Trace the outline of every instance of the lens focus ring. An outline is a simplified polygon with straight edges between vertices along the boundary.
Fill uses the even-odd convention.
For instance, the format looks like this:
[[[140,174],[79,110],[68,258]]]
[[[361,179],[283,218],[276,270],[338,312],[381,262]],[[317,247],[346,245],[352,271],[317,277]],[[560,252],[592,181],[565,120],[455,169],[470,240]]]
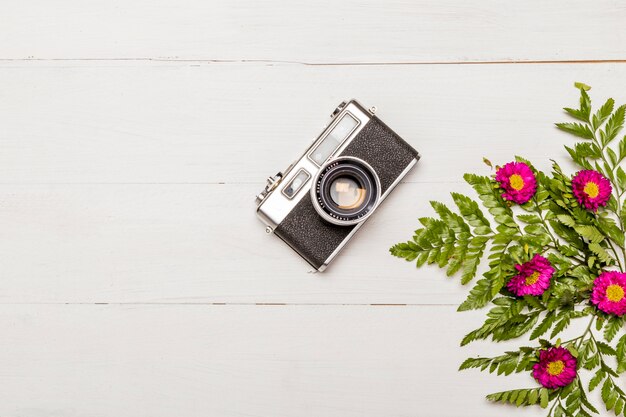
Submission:
[[[375,209],[380,199],[381,191],[380,180],[371,166],[361,159],[346,156],[334,159],[323,165],[315,178],[311,191],[311,196],[315,209],[322,218],[331,223],[338,225],[353,225],[366,219]]]

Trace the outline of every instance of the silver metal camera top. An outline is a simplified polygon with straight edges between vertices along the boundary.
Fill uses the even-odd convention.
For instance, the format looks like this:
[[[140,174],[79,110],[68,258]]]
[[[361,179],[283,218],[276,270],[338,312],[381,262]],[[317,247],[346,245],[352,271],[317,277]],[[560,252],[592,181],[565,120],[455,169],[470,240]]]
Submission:
[[[277,186],[281,181],[283,177],[283,172],[278,172],[276,175],[268,177],[266,181],[266,185],[264,189],[256,197],[256,204],[259,205]],[[332,121],[346,106],[349,103],[343,100],[336,108],[330,116]],[[288,173],[294,164],[293,163],[284,171]],[[314,144],[318,141],[319,137],[313,141]],[[373,114],[370,108],[370,113]],[[325,127],[328,128],[328,126]]]
[[[256,203],[258,204],[262,202],[266,196],[274,190],[278,185],[281,181],[283,174],[282,172],[279,172],[273,176],[268,177],[266,181],[266,185],[264,189],[261,193],[256,196]]]
[[[289,213],[305,195],[309,195],[311,180],[328,159],[340,154],[373,116],[373,112],[367,109],[354,100],[350,100],[339,104],[331,116],[331,121],[319,136],[311,143],[300,157],[284,171],[274,176],[269,177],[266,185],[262,192],[256,196],[257,214],[264,223],[272,229],[276,228]],[[295,176],[302,170],[311,175],[306,183],[299,189],[291,199],[287,198],[284,193],[273,191],[288,186]],[[314,149],[317,157],[318,147],[335,133],[334,129],[339,125],[338,131],[343,132],[335,145],[324,143],[324,152],[330,149],[330,153],[322,152],[323,160],[318,160],[311,157]],[[354,122],[348,123],[341,123],[344,118]]]
[[[339,104],[330,116],[332,118],[333,118],[339,114],[347,104],[347,103],[348,102],[344,101]]]

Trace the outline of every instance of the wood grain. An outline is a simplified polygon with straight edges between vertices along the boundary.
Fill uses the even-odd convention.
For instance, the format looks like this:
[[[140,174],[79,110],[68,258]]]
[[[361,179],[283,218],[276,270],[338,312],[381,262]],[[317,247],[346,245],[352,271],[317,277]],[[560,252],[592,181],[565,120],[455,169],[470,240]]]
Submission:
[[[581,1],[549,1],[534,0],[517,3],[494,0],[476,1],[454,0],[352,0],[340,2],[328,0],[314,2],[301,0],[287,2],[276,0],[260,2],[253,0],[226,2],[194,0],[98,0],[94,1],[66,0],[51,2],[27,0],[5,4],[0,22],[0,58],[21,59],[178,59],[239,61],[260,60],[317,63],[358,63],[516,61],[624,60],[626,5],[617,0]]]
[[[8,416],[100,416],[133,417],[138,415],[163,416],[310,416],[422,416],[455,417],[462,415],[499,416],[503,414],[528,417],[544,415],[539,408],[524,410],[488,404],[484,397],[489,392],[535,384],[529,375],[506,377],[480,375],[477,371],[456,372],[466,355],[495,354],[511,345],[505,344],[457,348],[462,333],[481,322],[479,313],[458,314],[450,307],[282,306],[202,306],[198,305],[146,306],[43,305],[13,306],[2,305],[0,309],[2,368],[0,375],[0,414]]]
[[[450,202],[449,191],[473,193],[460,179],[464,172],[490,173],[481,158],[502,164],[517,154],[530,158],[540,169],[549,169],[549,158],[566,161],[563,145],[571,140],[552,126],[565,118],[561,107],[577,103],[576,80],[592,85],[592,97],[626,102],[626,58],[625,5],[617,0],[504,2],[492,0],[293,1],[107,0],[24,1],[4,3],[0,17],[0,352],[0,415],[21,417],[248,416],[470,417],[546,415],[542,410],[493,406],[483,398],[489,392],[536,385],[528,374],[499,379],[471,371],[457,374],[458,365],[466,356],[494,356],[521,343],[457,346],[461,336],[481,324],[484,312],[455,313],[468,290],[436,268],[418,269],[387,254],[388,246],[410,237],[419,217],[431,214],[428,199]],[[315,273],[276,238],[266,235],[254,214],[253,198],[268,175],[286,167],[322,130],[326,117],[340,101],[352,97],[379,108],[379,116],[419,150],[424,158],[324,275]]]
[[[626,66],[617,64],[548,66],[544,65],[424,66],[307,67],[299,65],[147,63],[5,63],[0,69],[0,96],[8,98],[0,103],[0,183],[252,183],[261,185],[267,176],[287,167],[320,132],[334,106],[346,98],[356,97],[368,106],[377,105],[379,116],[423,154],[418,173],[411,181],[435,183],[459,182],[463,172],[484,170],[483,156],[501,164],[517,153],[534,160],[542,169],[549,166],[548,157],[564,159],[567,155],[562,146],[572,139],[556,130],[553,123],[567,119],[561,107],[577,104],[578,94],[572,83],[582,80],[594,87],[593,94],[598,100],[613,95],[618,102],[626,102],[626,95],[615,90],[614,84],[626,82]]]
[[[68,66],[64,64],[30,63],[25,67],[11,63],[0,69],[5,81],[3,94],[17,99],[5,102],[1,114],[0,157],[0,225],[4,275],[0,300],[7,302],[143,302],[379,304],[459,304],[468,289],[447,281],[437,269],[417,269],[388,255],[390,245],[410,238],[419,217],[431,214],[429,200],[450,202],[449,191],[474,193],[462,180],[463,172],[491,173],[481,160],[486,155],[495,163],[505,163],[518,153],[533,160],[539,168],[549,169],[549,157],[564,157],[563,145],[572,139],[556,130],[551,122],[564,119],[560,106],[575,103],[577,91],[563,78],[582,79],[594,85],[594,96],[605,97],[611,92],[609,81],[626,80],[626,67],[617,64],[513,67],[403,66],[380,71],[380,67],[357,67],[350,78],[350,68],[219,64],[195,66],[177,63]],[[423,153],[422,161],[325,274],[315,274],[279,240],[265,234],[261,223],[255,219],[253,198],[260,190],[266,175],[285,167],[319,132],[326,118],[319,103],[328,103],[327,110],[351,92],[379,105],[379,115]],[[300,96],[299,106],[286,105]],[[337,98],[324,91],[340,91]],[[296,96],[290,86],[300,86]]]
[[[412,265],[390,256],[387,249],[395,243],[409,239],[418,226],[417,217],[431,213],[428,201],[434,199],[449,201],[448,189],[472,190],[457,184],[433,194],[429,184],[402,184],[361,230],[342,254],[325,273],[312,274],[311,267],[276,237],[266,234],[262,224],[254,214],[253,198],[257,185],[22,185],[0,187],[0,226],[3,236],[0,245],[4,273],[0,302],[114,302],[219,303],[424,304],[461,303],[467,289],[447,280],[435,269],[416,270]]]

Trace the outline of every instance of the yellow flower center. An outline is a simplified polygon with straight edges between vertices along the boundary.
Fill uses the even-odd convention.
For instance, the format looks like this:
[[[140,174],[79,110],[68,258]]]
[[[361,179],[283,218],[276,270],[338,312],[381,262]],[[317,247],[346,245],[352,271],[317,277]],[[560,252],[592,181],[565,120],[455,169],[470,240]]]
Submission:
[[[597,184],[593,182],[588,182],[584,187],[583,191],[591,198],[594,198],[598,196],[599,192],[599,188]]]
[[[520,175],[518,174],[514,174],[509,177],[509,181],[510,185],[513,189],[517,191],[521,190],[524,186],[524,181]]]
[[[563,361],[559,360],[551,362],[550,362],[547,367],[547,372],[552,376],[557,376],[561,374],[564,369],[565,365]]]
[[[623,288],[619,285],[615,284],[608,286],[606,290],[606,296],[609,300],[613,302],[617,302],[621,301],[624,297],[625,296],[625,292]]]
[[[540,273],[537,271],[535,271],[525,279],[525,284],[527,285],[531,285],[535,284],[538,280],[540,276]]]

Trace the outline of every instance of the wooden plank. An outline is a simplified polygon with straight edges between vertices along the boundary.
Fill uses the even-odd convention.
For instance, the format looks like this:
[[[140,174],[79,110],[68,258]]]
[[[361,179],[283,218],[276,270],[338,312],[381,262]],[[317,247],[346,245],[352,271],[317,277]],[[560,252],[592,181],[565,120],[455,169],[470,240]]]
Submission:
[[[518,344],[499,343],[456,348],[463,334],[480,324],[482,317],[475,313],[457,313],[450,307],[276,306],[170,306],[0,305],[0,370],[0,414],[27,416],[188,416],[339,416],[343,417],[435,415],[439,417],[474,416],[544,416],[540,408],[519,409],[487,404],[484,394],[500,390],[537,386],[526,373],[503,378],[472,371],[456,372],[464,357],[477,355],[494,356]]]
[[[458,182],[463,172],[483,170],[483,155],[500,164],[518,153],[536,161],[541,168],[549,167],[548,157],[562,159],[567,155],[561,146],[572,140],[556,130],[552,123],[566,119],[560,107],[577,104],[578,92],[571,86],[576,79],[591,84],[598,101],[612,95],[619,102],[626,102],[626,96],[614,87],[626,83],[626,64],[581,65],[391,66],[382,70],[377,66],[352,66],[311,67],[302,65],[146,63],[4,63],[0,69],[3,81],[0,90],[0,183],[255,183],[259,187],[267,176],[285,168],[321,131],[329,113],[345,98],[357,97],[367,105],[377,105],[380,117],[424,154],[414,181],[439,182]]]
[[[191,0],[143,0],[130,2],[119,0],[95,1],[66,0],[44,3],[28,0],[5,5],[0,22],[0,59],[33,59],[134,59],[263,60],[317,63],[374,62],[465,62],[470,61],[587,60],[626,59],[622,45],[626,42],[623,23],[626,18],[626,8],[622,3],[609,0],[590,2],[558,0],[549,2],[533,0],[518,4],[507,4],[494,0],[478,2],[459,0],[396,0],[392,1],[350,0],[339,3],[328,0],[318,2],[246,1],[230,2]]]
[[[417,218],[432,213],[428,201],[432,199],[450,202],[449,189],[473,193],[469,186],[454,184],[439,188],[423,183],[401,184],[355,237],[338,259],[323,273],[312,274],[311,267],[276,237],[266,234],[262,223],[255,218],[253,201],[257,186],[248,184],[206,185],[202,184],[8,185],[0,186],[0,243],[2,279],[0,302],[23,303],[76,302],[256,303],[389,304],[459,304],[469,289],[449,280],[436,268],[416,269],[413,265],[391,256],[387,251],[392,244],[411,238],[413,230],[419,226]]]

